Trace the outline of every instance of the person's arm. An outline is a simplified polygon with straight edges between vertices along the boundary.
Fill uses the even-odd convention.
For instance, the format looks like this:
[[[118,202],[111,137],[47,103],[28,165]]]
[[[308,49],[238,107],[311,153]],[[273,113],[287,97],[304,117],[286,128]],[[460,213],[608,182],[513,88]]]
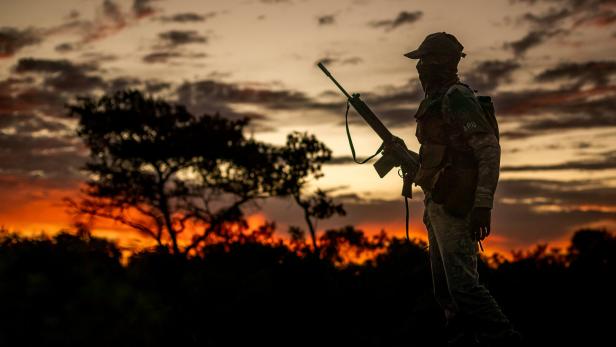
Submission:
[[[475,194],[474,206],[477,207],[493,208],[493,199],[499,178],[500,160],[500,145],[495,135],[488,133],[474,133],[468,139],[469,146],[473,149],[473,153],[478,163],[478,175],[477,186]]]
[[[473,238],[480,241],[489,235],[491,230],[491,212],[495,192],[499,177],[500,157],[500,145],[491,127],[483,115],[483,110],[470,89],[462,86],[456,85],[446,93],[442,107],[444,115],[451,123],[459,126],[467,143],[471,148],[478,165],[478,177],[474,200],[474,205],[471,211],[471,233]]]

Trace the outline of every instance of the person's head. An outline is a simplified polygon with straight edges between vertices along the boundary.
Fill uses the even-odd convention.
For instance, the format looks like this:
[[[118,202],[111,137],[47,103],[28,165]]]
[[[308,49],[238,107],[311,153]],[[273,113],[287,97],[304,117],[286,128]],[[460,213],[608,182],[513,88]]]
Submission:
[[[453,35],[443,32],[437,32],[427,36],[417,49],[404,55],[411,59],[419,60],[416,66],[422,86],[427,91],[437,88],[444,84],[457,80],[457,66],[461,58],[467,55],[462,52],[464,47],[460,43]]]

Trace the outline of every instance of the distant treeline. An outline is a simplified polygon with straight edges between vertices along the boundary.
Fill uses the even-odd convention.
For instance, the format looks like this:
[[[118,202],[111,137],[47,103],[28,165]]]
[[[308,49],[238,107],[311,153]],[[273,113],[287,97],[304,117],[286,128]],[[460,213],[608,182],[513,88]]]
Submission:
[[[349,226],[324,233],[319,239],[319,254],[314,254],[307,242],[298,240],[290,244],[275,239],[271,228],[263,228],[258,232],[209,243],[190,256],[180,256],[165,246],[134,254],[123,264],[118,246],[110,241],[94,237],[83,230],[77,234],[61,233],[53,237],[26,238],[4,231],[0,238],[0,346],[438,346],[442,345],[444,318],[433,297],[427,246],[418,240],[410,242],[382,234],[368,238],[359,230]],[[556,251],[542,244],[527,252],[514,253],[511,261],[497,255],[480,261],[481,278],[531,346],[572,345],[610,345],[614,324],[616,236],[605,230],[583,229],[575,233],[568,248]],[[346,262],[348,254],[369,258],[362,263]]]

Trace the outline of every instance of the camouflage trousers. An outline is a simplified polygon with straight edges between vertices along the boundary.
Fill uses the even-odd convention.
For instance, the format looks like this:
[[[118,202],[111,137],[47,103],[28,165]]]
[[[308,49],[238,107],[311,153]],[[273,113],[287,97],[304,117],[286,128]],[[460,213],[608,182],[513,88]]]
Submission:
[[[477,242],[473,240],[470,231],[470,214],[465,218],[454,217],[445,211],[442,204],[434,203],[428,191],[424,201],[425,207],[423,221],[428,231],[430,260],[435,298],[444,311],[447,322],[447,337],[450,345],[471,345],[479,340],[483,344],[490,346],[497,346],[502,345],[497,341],[510,339],[514,335],[520,336],[513,328],[511,324],[485,286],[479,283],[477,268],[479,246]]]

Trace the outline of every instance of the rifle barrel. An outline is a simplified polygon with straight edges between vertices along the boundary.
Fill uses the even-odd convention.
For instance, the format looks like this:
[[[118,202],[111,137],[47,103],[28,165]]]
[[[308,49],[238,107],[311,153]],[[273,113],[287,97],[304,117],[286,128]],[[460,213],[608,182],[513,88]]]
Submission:
[[[349,100],[351,97],[347,92],[335,79],[327,69],[322,63],[323,62],[319,62],[317,65],[335,84]]]

